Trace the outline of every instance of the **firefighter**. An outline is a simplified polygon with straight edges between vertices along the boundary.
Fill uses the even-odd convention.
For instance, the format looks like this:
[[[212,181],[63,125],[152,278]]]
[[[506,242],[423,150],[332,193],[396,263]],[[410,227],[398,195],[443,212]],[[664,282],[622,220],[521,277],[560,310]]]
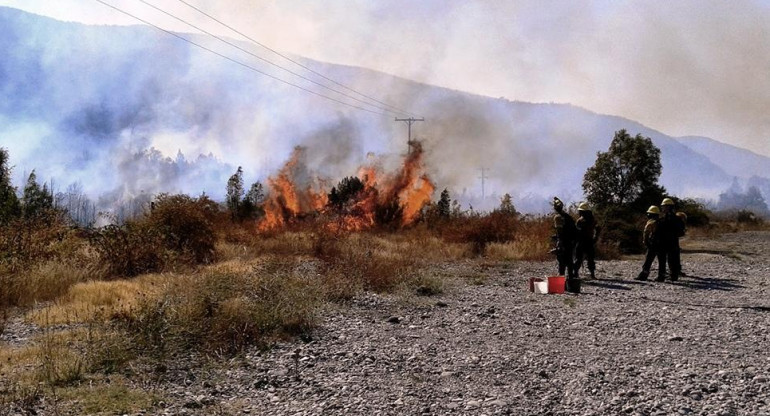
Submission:
[[[582,266],[583,260],[585,259],[587,267],[590,273],[590,278],[595,280],[595,243],[597,242],[600,231],[600,227],[596,224],[596,220],[588,203],[583,202],[579,204],[578,211],[579,217],[576,223],[577,234],[575,266],[575,277],[579,277],[579,271]]]
[[[647,250],[644,263],[641,271],[635,280],[646,281],[648,278],[653,261],[658,256],[659,243],[657,230],[660,212],[659,207],[654,205],[649,207],[646,213],[648,219],[644,229],[643,240]],[[662,273],[665,273],[665,268],[664,263],[659,263],[659,269],[663,269]]]
[[[676,216],[680,219],[681,222],[680,227],[681,225],[681,230],[680,237],[682,237],[686,234],[687,220],[687,214],[681,211],[677,211],[679,212],[676,212]],[[681,260],[680,262],[680,269],[679,276],[681,277],[685,277],[687,276],[681,266]]]
[[[568,213],[564,211],[564,203],[558,198],[554,196],[553,207],[556,214],[554,217],[554,226],[556,233],[555,237],[556,241],[556,247],[555,252],[557,257],[558,265],[559,275],[565,276],[569,279],[576,278],[574,259],[574,254],[575,242],[577,235],[577,231],[574,219]]]
[[[681,271],[679,239],[683,234],[684,230],[684,225],[681,219],[676,214],[674,208],[675,202],[670,198],[665,198],[661,204],[662,210],[658,225],[659,243],[658,260],[660,264],[659,273],[658,277],[655,281],[661,281],[665,280],[665,273],[666,261],[670,270],[670,281],[677,281]]]

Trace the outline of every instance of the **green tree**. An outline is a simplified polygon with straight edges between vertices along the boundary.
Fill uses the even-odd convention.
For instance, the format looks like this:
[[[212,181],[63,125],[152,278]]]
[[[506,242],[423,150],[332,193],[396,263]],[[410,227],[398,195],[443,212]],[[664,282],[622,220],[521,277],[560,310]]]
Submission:
[[[45,183],[42,188],[37,182],[34,169],[29,176],[23,192],[22,201],[23,214],[27,218],[36,217],[53,208],[53,196]]]
[[[11,168],[9,165],[9,152],[4,148],[0,148],[0,225],[6,224],[12,219],[17,217],[21,214],[21,210],[15,187],[11,186]]]
[[[264,186],[258,181],[253,183],[243,199],[240,208],[240,217],[244,219],[257,217],[262,215],[262,204],[264,201],[265,196],[264,191]]]
[[[501,199],[501,203],[498,209],[498,211],[505,214],[514,215],[518,215],[518,214],[512,201],[512,198],[510,194],[506,193]]]
[[[242,167],[239,166],[236,172],[228,179],[226,190],[226,205],[231,215],[231,219],[236,220],[239,216],[241,203],[244,193],[243,172]]]
[[[625,129],[616,132],[607,152],[598,152],[596,163],[585,172],[583,183],[583,189],[587,199],[597,210],[604,210],[611,207],[621,207],[627,204],[635,204],[644,194],[645,198],[661,194],[665,191],[657,184],[662,168],[660,160],[660,150],[653,144],[651,139],[638,134],[634,137],[630,136]]]
[[[352,176],[343,178],[331,191],[328,195],[328,205],[333,208],[339,211],[343,210],[346,203],[351,200],[355,200],[359,193],[364,190],[365,186],[363,182],[358,177]]]
[[[449,218],[451,213],[451,200],[450,195],[446,187],[441,193],[439,201],[437,203],[437,213],[440,218]]]

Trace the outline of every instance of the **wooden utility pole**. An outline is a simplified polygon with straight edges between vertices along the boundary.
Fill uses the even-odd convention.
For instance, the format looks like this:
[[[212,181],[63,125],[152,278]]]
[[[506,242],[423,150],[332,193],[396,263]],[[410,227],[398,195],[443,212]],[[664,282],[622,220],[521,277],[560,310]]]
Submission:
[[[484,167],[480,168],[481,172],[481,176],[480,177],[481,181],[482,193],[482,202],[485,198],[485,180],[489,178],[484,174],[490,169],[486,168],[482,168]]]
[[[420,119],[410,117],[411,118],[395,118],[395,121],[402,121],[407,123],[408,127],[408,151],[407,155],[411,153],[412,144],[413,144],[411,136],[411,128],[413,123],[426,120],[423,118],[418,118]]]

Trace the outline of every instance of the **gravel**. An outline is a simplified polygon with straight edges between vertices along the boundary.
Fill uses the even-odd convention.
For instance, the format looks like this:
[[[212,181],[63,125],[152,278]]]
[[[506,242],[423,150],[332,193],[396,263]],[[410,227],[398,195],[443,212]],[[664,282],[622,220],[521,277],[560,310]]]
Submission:
[[[249,414],[272,415],[385,414],[644,415],[770,415],[770,357],[768,353],[770,326],[770,232],[728,234],[711,243],[697,242],[682,256],[686,277],[675,283],[638,282],[632,279],[641,268],[642,258],[598,262],[597,280],[585,282],[579,295],[541,295],[528,292],[527,278],[550,275],[556,268],[555,262],[454,263],[434,267],[437,275],[486,276],[482,285],[462,284],[434,297],[363,295],[344,307],[332,307],[323,313],[322,324],[309,342],[283,342],[268,351],[253,351],[218,365],[202,366],[179,359],[168,372],[169,381],[160,386],[165,407],[152,410],[159,414]]]

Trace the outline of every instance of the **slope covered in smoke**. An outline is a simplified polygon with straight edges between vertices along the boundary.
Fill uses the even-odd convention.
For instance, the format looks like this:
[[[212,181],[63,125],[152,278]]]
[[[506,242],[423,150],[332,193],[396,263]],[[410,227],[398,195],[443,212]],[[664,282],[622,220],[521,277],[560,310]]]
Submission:
[[[729,175],[741,178],[749,178],[753,176],[770,178],[770,158],[742,148],[723,143],[713,139],[705,137],[691,136],[676,138],[681,143],[703,155],[721,168]]]
[[[262,179],[279,168],[296,145],[308,146],[308,169],[333,180],[355,173],[369,152],[396,154],[406,151],[406,127],[389,116],[379,116],[331,103],[257,74],[148,27],[89,26],[61,22],[6,8],[0,8],[0,93],[0,146],[8,147],[17,173],[37,168],[40,177],[82,183],[89,194],[176,191],[222,195],[227,177],[241,164],[248,180]],[[414,82],[367,69],[303,60],[308,65],[359,90],[418,113],[428,121],[414,125],[415,135],[424,141],[426,164],[438,189],[448,187],[465,201],[487,209],[495,201],[478,201],[480,167],[488,168],[487,194],[509,192],[518,200],[536,201],[520,208],[536,209],[555,193],[572,200],[581,199],[581,177],[598,152],[606,149],[615,131],[622,128],[651,137],[663,152],[663,184],[679,195],[713,196],[730,185],[730,176],[709,158],[662,133],[621,117],[601,115],[566,104],[537,104],[485,97]],[[268,73],[288,77],[242,53],[217,45],[201,36],[194,39]]]

